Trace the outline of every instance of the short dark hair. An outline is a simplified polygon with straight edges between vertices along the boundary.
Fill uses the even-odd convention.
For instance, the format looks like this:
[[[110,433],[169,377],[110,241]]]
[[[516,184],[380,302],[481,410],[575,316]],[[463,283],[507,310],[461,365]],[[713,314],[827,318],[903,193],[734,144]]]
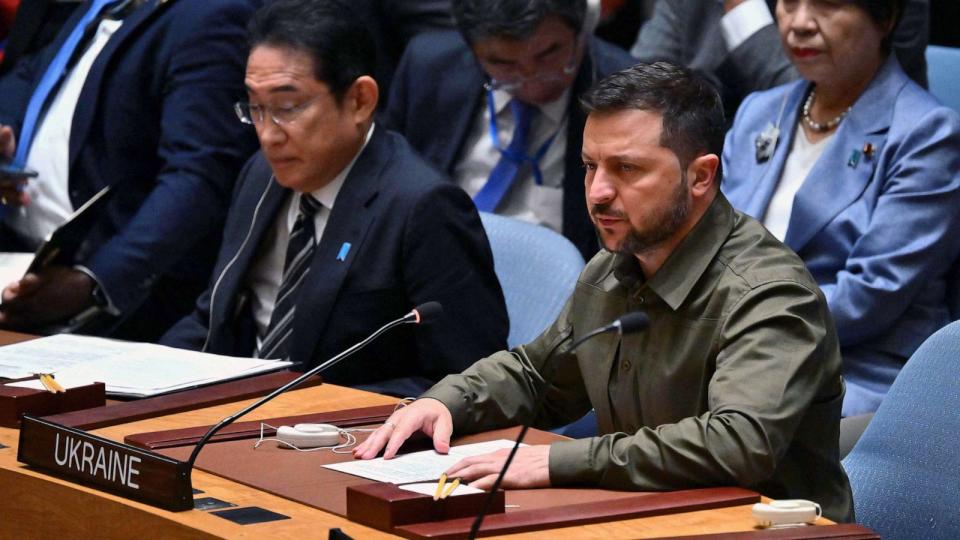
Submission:
[[[307,53],[313,60],[316,80],[327,84],[338,103],[356,79],[364,75],[373,75],[376,64],[376,53],[373,39],[366,27],[360,23],[350,8],[336,0],[274,0],[263,7],[252,18],[248,26],[248,40],[251,49],[261,45],[290,49]]]
[[[453,16],[461,33],[469,44],[490,37],[497,37],[515,39],[525,39],[531,35],[544,19],[551,15],[557,15],[576,33],[580,32],[585,19],[586,9],[586,0],[452,0]]]
[[[641,63],[610,75],[600,81],[584,94],[580,101],[583,108],[588,114],[617,112],[624,110],[643,110],[659,113],[662,118],[660,145],[670,149],[677,155],[683,169],[699,155],[712,154],[720,155],[725,134],[725,122],[722,101],[716,89],[704,79],[689,70],[667,62]]]
[[[852,3],[864,10],[877,25],[884,26],[890,25],[891,30],[884,38],[882,42],[882,48],[884,52],[889,53],[892,47],[892,40],[893,32],[903,15],[905,7],[906,0],[852,0]]]

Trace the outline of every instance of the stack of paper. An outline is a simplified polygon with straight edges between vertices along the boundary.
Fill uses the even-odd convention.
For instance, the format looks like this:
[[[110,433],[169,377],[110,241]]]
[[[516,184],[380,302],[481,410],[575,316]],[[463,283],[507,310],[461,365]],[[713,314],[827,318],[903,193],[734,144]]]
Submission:
[[[292,362],[222,356],[179,349],[152,344],[128,342],[83,336],[63,334],[0,347],[0,378],[22,378],[37,373],[52,373],[61,385],[68,388],[99,382],[105,383],[107,394],[132,397],[147,397],[277,370],[290,366]],[[26,381],[9,385],[42,389],[38,381]]]
[[[325,465],[323,467],[345,473],[377,481],[398,484],[432,481],[435,491],[436,481],[440,475],[464,458],[486,454],[502,449],[512,448],[514,441],[500,439],[491,441],[451,447],[448,454],[440,454],[433,450],[422,451],[399,455],[389,460],[379,458],[368,460],[357,460]]]

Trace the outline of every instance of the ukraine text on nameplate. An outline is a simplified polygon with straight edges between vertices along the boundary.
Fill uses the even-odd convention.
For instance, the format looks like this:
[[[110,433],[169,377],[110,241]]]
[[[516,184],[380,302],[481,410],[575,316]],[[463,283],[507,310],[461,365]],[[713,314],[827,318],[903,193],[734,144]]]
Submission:
[[[18,461],[46,470],[84,485],[94,486],[108,492],[172,511],[190,510],[194,507],[189,465],[171,458],[89,434],[83,431],[40,419],[24,415],[21,424],[18,454]]]

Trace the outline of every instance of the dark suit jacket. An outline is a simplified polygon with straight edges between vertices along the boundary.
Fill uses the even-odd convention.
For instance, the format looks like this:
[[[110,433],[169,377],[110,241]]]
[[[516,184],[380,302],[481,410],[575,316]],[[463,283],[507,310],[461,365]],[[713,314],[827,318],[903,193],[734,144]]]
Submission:
[[[308,277],[299,290],[290,359],[306,368],[319,364],[419,304],[436,300],[444,306],[445,315],[431,325],[397,328],[323,375],[325,379],[338,384],[353,385],[410,377],[418,378],[420,391],[448,373],[458,373],[483,356],[506,347],[508,324],[504,300],[493,267],[492,253],[475,208],[468,197],[420,159],[400,136],[378,127],[345,180],[318,245]],[[260,241],[275,222],[277,212],[291,192],[273,181],[270,168],[261,153],[252,158],[240,176],[210,288],[199,300],[195,312],[172,328],[162,340],[164,344],[222,354],[249,356],[255,349],[255,329],[243,279],[258,257]],[[344,262],[336,259],[345,241],[352,245]]]
[[[402,133],[421,154],[448,174],[452,174],[460,157],[471,126],[484,102],[484,75],[471,50],[457,32],[438,32],[419,35],[410,42],[395,75],[385,116],[387,126]],[[626,52],[598,39],[589,38],[588,50],[574,82],[569,111],[566,152],[564,156],[563,201],[563,234],[575,244],[588,261],[599,249],[599,243],[586,209],[583,182],[584,176],[581,157],[582,133],[586,117],[579,105],[578,97],[597,81],[609,74],[630,66],[635,62]]]
[[[76,208],[107,184],[119,185],[102,219],[90,232],[76,262],[93,270],[115,306],[127,315],[145,301],[161,278],[185,298],[181,312],[166,325],[187,313],[208,280],[218,237],[236,175],[257,144],[252,132],[235,118],[231,105],[244,96],[243,77],[247,52],[245,24],[260,2],[256,0],[220,0],[213,2],[197,0],[150,0],[130,14],[100,54],[86,79],[73,120],[69,149],[69,195]],[[0,123],[11,124],[18,133],[27,104],[52,57],[84,11],[81,7],[66,24],[55,42],[35,57],[23,59],[15,70],[0,80]]]

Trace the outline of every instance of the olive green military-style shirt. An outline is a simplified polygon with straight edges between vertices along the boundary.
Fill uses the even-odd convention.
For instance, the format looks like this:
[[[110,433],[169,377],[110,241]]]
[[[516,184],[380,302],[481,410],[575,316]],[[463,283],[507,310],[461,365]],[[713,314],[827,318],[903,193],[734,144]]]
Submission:
[[[769,234],[757,221],[734,210],[720,193],[707,212],[651,279],[645,279],[634,256],[601,252],[588,263],[558,320],[532,343],[482,359],[461,374],[448,376],[423,396],[441,400],[451,411],[456,432],[479,431],[527,421],[543,383],[544,361],[554,347],[565,350],[565,344],[634,310],[645,310],[651,322],[646,331],[622,337],[610,333],[588,341],[574,353],[557,353],[551,363],[557,374],[536,425],[543,428],[569,423],[594,407],[602,436],[551,444],[549,469],[552,485],[589,485],[615,489],[656,491],[708,486],[744,486],[776,499],[803,498],[820,502],[826,516],[843,522],[854,518],[850,486],[839,461],[838,438],[843,388],[838,340],[824,297],[799,257]]]

